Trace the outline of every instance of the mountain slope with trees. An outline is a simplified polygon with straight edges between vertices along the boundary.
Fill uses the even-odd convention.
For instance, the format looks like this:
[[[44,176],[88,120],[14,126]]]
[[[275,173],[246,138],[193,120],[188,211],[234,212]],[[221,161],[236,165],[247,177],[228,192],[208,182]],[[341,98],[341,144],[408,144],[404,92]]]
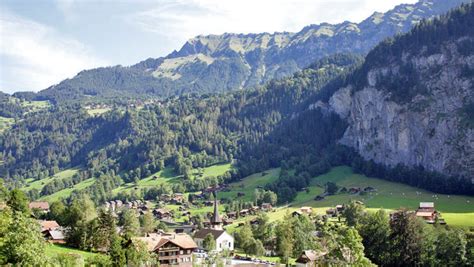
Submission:
[[[112,190],[124,182],[129,183],[135,182],[169,166],[182,176],[181,188],[200,190],[209,186],[230,181],[274,167],[281,167],[280,178],[265,187],[277,194],[280,201],[290,201],[309,184],[309,179],[326,172],[333,166],[350,165],[358,172],[427,189],[434,192],[473,195],[474,189],[468,175],[472,167],[472,157],[467,140],[473,136],[469,124],[472,96],[472,48],[473,10],[470,4],[437,20],[424,22],[410,33],[382,43],[369,53],[364,64],[360,57],[352,55],[336,55],[325,58],[289,78],[273,80],[263,87],[217,95],[183,96],[138,108],[117,108],[98,116],[89,115],[79,104],[61,105],[28,116],[0,136],[0,143],[2,162],[0,173],[11,186],[20,186],[33,179],[37,180],[51,176],[63,169],[78,166],[84,167],[77,175],[48,188],[48,194],[93,177],[97,181],[85,190],[98,202],[109,198]],[[435,129],[432,139],[426,139],[432,128],[417,127],[423,131],[422,139],[415,139],[415,146],[433,139],[441,141],[428,148],[409,152],[408,156],[399,158],[427,157],[437,149],[450,150],[451,161],[446,161],[445,166],[456,172],[433,168],[421,162],[412,163],[399,160],[394,163],[381,161],[348,142],[352,138],[359,138],[382,131],[376,128],[360,129],[358,125],[372,125],[359,120],[371,118],[372,113],[360,117],[358,105],[371,100],[370,106],[404,105],[404,109],[391,115],[397,123],[407,121],[404,112],[417,115],[417,123],[428,121],[428,126],[438,120],[447,120],[451,128],[444,134],[454,134],[464,146],[443,142],[443,135],[437,136],[439,129]],[[210,181],[191,179],[190,169],[230,161],[236,166],[231,171]],[[382,71],[384,83],[378,83],[373,69],[391,68],[393,63],[398,72]],[[442,79],[447,75],[455,81],[451,91],[433,76],[434,72]],[[356,98],[369,87],[379,98]],[[379,127],[386,124],[384,112],[375,112]],[[370,151],[387,149],[387,144],[374,142]],[[400,66],[400,62],[412,62],[411,73]],[[392,127],[390,131],[411,130],[411,123],[408,128]],[[439,66],[438,58],[443,59],[447,66]],[[31,196],[40,197],[42,192],[32,192]],[[408,90],[408,94],[399,94],[399,89]],[[447,98],[453,106],[443,105]],[[417,75],[414,81],[409,74]],[[362,132],[351,136],[355,130]]]

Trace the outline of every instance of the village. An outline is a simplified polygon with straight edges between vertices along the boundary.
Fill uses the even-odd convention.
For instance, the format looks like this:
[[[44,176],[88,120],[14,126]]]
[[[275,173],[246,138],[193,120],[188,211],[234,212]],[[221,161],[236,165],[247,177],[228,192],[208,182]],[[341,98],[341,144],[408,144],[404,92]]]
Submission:
[[[131,201],[112,200],[105,203],[101,208],[112,213],[117,219],[124,210],[132,210],[137,217],[146,214],[152,214],[154,219],[166,226],[166,230],[158,229],[143,236],[132,237],[132,242],[141,242],[145,244],[148,252],[155,254],[161,266],[190,266],[206,262],[207,258],[216,255],[224,255],[226,266],[268,266],[277,264],[268,260],[245,256],[235,245],[235,230],[247,223],[253,226],[259,223],[257,215],[275,212],[276,208],[272,204],[268,203],[246,207],[236,211],[230,211],[220,214],[220,203],[215,192],[211,192],[212,200],[201,195],[195,195],[190,202],[183,194],[162,195],[157,203],[139,200]],[[346,208],[346,204],[339,204],[334,207],[327,209],[324,214],[319,214],[310,207],[302,207],[294,209],[291,213],[291,217],[306,216],[313,219],[317,217],[336,222],[341,222],[341,216]],[[63,227],[53,220],[38,220],[41,226],[41,231],[46,241],[55,244],[67,244],[65,239],[67,228]],[[409,211],[428,224],[446,224],[441,215],[435,208],[434,202],[421,202],[417,210]],[[324,253],[312,250],[302,251],[295,262],[296,266],[312,266]],[[49,210],[49,202],[30,202],[29,207],[36,214],[47,214]],[[212,211],[205,214],[203,220],[199,221],[199,216],[192,216],[191,209],[196,205],[209,207]],[[268,257],[277,255],[275,246],[266,246],[264,255]],[[213,249],[209,249],[206,243],[212,238]],[[401,211],[395,211],[390,214],[390,219],[395,218],[396,213]],[[170,205],[179,207],[172,210],[168,208]],[[122,229],[117,227],[116,232],[120,233]],[[357,201],[357,205],[363,205],[362,201]],[[318,232],[310,233],[317,236]]]

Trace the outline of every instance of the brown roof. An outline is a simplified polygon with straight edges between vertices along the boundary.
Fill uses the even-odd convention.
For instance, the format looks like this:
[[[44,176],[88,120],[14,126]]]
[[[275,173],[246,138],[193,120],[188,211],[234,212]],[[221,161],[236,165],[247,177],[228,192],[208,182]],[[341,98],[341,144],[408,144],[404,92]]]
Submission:
[[[53,230],[60,227],[60,226],[56,221],[52,220],[48,221],[49,220],[41,220],[43,221],[39,221],[39,222],[41,226],[42,231],[49,230]]]
[[[157,237],[154,236],[150,237],[134,237],[132,238],[132,242],[136,243],[137,242],[142,242],[146,245],[147,249],[149,252],[154,251],[155,248],[158,243],[161,239],[161,237]]]
[[[224,230],[206,229],[201,229],[194,234],[194,238],[204,239],[209,233],[213,235],[214,239],[216,239],[222,235],[225,231]]]
[[[162,238],[156,247],[155,250],[159,248],[165,244],[169,242],[171,242],[177,246],[178,246],[184,249],[193,249],[197,248],[197,246],[193,239],[187,234],[181,233],[179,234],[174,234],[162,236]]]
[[[47,202],[30,202],[29,204],[29,208],[32,209],[34,208],[44,210],[49,210],[49,203]]]
[[[135,242],[139,241],[144,242],[149,252],[154,251],[158,249],[169,242],[175,244],[175,245],[184,249],[193,249],[197,248],[197,245],[189,235],[182,233],[178,234],[173,234],[155,235],[147,237],[135,237],[131,240]]]

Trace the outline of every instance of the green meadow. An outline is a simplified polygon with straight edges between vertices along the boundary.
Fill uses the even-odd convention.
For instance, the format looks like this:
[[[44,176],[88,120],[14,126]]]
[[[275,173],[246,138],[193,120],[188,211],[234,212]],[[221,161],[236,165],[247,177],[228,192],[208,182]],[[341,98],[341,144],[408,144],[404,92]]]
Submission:
[[[143,179],[139,180],[137,184],[133,183],[127,183],[113,190],[113,193],[116,194],[122,192],[128,192],[134,190],[159,186],[163,184],[167,184],[178,183],[183,177],[174,173],[173,168],[165,168],[165,169],[151,175]],[[233,167],[229,162],[224,164],[218,164],[210,166],[205,168],[197,169],[192,169],[193,179],[204,179],[208,177],[222,175]],[[200,172],[202,175],[198,176]]]
[[[365,176],[353,173],[352,168],[345,166],[340,166],[332,169],[326,174],[313,178],[307,191],[299,192],[294,201],[287,207],[278,209],[274,212],[269,213],[270,219],[275,220],[282,219],[287,212],[291,212],[303,206],[309,206],[314,208],[317,213],[324,214],[326,209],[333,207],[339,204],[344,204],[354,200],[362,201],[369,210],[385,209],[389,211],[401,208],[405,208],[414,210],[418,207],[420,202],[434,202],[436,208],[449,225],[458,226],[474,226],[474,197],[455,195],[449,195],[437,194],[424,190],[402,184]],[[241,199],[245,201],[249,201],[253,200],[253,193],[257,186],[262,186],[277,179],[279,173],[279,169],[273,169],[260,173],[254,174],[230,185],[231,191],[219,193],[219,197],[223,198]],[[352,195],[348,193],[341,193],[331,196],[326,196],[324,200],[319,201],[313,200],[316,196],[324,192],[324,184],[328,182],[335,182],[340,188],[345,187],[348,189],[352,187],[357,187],[364,188],[369,186],[375,188],[375,192],[364,194],[366,195]],[[244,192],[245,196],[237,198],[237,192]]]
[[[84,259],[85,260],[89,258],[93,257],[97,255],[96,253],[89,252],[68,247],[63,245],[53,244],[48,244],[46,247],[45,252],[46,256],[50,257],[54,257],[59,255],[60,254],[74,254],[81,255]]]

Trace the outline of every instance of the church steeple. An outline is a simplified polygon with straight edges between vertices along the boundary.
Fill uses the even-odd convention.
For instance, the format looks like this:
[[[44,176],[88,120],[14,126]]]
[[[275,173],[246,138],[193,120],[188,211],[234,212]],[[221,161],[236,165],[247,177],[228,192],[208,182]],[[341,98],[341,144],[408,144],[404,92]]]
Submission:
[[[213,192],[214,200],[214,211],[212,216],[210,220],[211,228],[217,230],[222,230],[222,221],[219,215],[218,210],[218,204],[217,195],[215,191]]]

